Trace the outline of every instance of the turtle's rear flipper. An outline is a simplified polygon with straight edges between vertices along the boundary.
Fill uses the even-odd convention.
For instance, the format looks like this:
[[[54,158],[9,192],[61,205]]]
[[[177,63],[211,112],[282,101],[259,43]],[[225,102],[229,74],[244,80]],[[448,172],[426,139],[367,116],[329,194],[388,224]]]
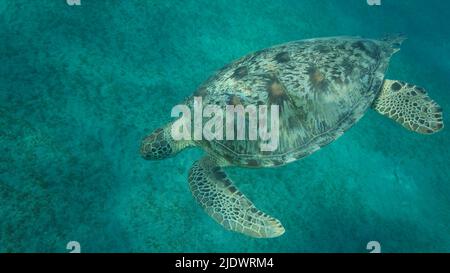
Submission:
[[[255,207],[250,200],[246,197],[233,185],[231,180],[228,178],[219,165],[211,156],[206,156],[199,161],[195,162],[189,173],[189,186],[194,196],[197,201],[213,219],[227,229],[254,237],[263,238],[277,237],[283,234],[285,230],[278,220],[262,212]]]
[[[373,108],[380,113],[396,121],[409,130],[424,134],[432,134],[438,132],[444,127],[441,107],[429,97],[423,88],[410,84],[399,81],[385,80],[379,96],[375,101],[373,105]]]

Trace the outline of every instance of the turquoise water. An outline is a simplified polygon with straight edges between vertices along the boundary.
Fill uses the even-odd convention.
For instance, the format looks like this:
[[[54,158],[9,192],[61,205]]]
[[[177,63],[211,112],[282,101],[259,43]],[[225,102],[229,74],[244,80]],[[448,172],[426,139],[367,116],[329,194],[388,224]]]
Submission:
[[[202,150],[194,149],[183,152],[174,158],[155,162],[142,160],[138,152],[141,138],[169,120],[171,108],[193,92],[212,72],[234,59],[253,51],[287,41],[326,36],[353,35],[375,38],[391,33],[405,33],[409,38],[391,61],[386,77],[407,81],[426,87],[431,97],[443,107],[445,121],[449,124],[446,109],[450,109],[450,28],[446,27],[450,16],[450,4],[440,0],[381,1],[382,6],[368,6],[365,0],[331,1],[312,1],[167,0],[103,1],[81,0],[81,6],[68,6],[64,0],[38,1],[0,0],[0,203],[0,252],[68,252],[65,245],[70,241],[79,241],[83,252],[366,252],[367,241],[379,241],[383,252],[450,252],[450,206],[449,129],[432,136],[413,134],[372,110],[340,139],[307,158],[279,168],[267,169],[245,169],[233,168],[226,170],[240,188],[258,207],[281,220],[287,231],[283,236],[273,239],[255,239],[224,230],[205,214],[195,202],[188,189],[187,174],[192,162],[201,157]]]

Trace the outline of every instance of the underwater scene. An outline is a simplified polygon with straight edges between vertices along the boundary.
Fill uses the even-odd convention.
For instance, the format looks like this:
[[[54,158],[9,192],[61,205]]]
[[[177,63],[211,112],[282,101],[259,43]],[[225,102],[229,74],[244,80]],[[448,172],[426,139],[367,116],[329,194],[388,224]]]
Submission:
[[[360,120],[340,137],[308,156],[289,163],[284,157],[276,161],[284,166],[260,168],[259,161],[246,168],[234,164],[224,169],[237,188],[259,209],[282,223],[272,236],[246,236],[249,232],[234,232],[227,230],[208,215],[193,196],[188,178],[191,168],[212,146],[192,147],[164,160],[145,160],[142,155],[142,139],[172,120],[171,109],[190,96],[216,71],[247,54],[287,42],[323,37],[356,36],[378,40],[400,34],[407,38],[390,60],[386,72],[379,75],[361,75],[361,80],[373,80],[381,86],[383,78],[395,80],[385,92],[400,92],[417,85],[426,102],[426,94],[443,109],[443,124],[449,124],[450,98],[450,2],[438,0],[345,0],[252,0],[107,0],[0,0],[0,252],[69,252],[75,247],[84,252],[369,252],[374,244],[380,252],[450,252],[450,132],[446,127],[432,135],[413,126],[407,130],[401,123],[380,114],[383,110],[369,107]],[[309,70],[309,79],[319,89],[327,79],[319,66]],[[277,101],[287,97],[280,83],[274,82],[267,99]],[[356,42],[358,55],[370,51],[366,45]],[[279,62],[290,62],[293,56],[277,55]],[[235,71],[234,76],[244,77],[247,71]],[[194,179],[205,179],[203,175],[193,171]],[[198,197],[208,211],[210,202]],[[174,152],[175,147],[161,148],[162,152]],[[224,181],[220,170],[214,179]],[[254,217],[270,217],[256,213]],[[407,98],[396,105],[409,102]]]

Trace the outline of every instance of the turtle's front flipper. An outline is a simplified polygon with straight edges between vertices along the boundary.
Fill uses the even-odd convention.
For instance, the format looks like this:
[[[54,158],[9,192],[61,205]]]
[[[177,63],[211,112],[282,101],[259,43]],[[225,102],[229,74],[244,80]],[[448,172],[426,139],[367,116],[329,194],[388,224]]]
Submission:
[[[246,197],[233,185],[231,180],[225,174],[216,160],[209,156],[206,156],[199,161],[195,162],[189,173],[189,186],[196,200],[205,210],[211,217],[227,229],[245,234],[253,237],[264,238],[276,237],[282,235],[285,230],[278,220],[262,212],[254,206],[252,202]]]
[[[423,88],[410,84],[399,81],[385,80],[379,96],[375,101],[373,105],[373,108],[380,113],[396,121],[409,130],[424,134],[432,134],[438,132],[444,127],[441,107],[429,97]]]

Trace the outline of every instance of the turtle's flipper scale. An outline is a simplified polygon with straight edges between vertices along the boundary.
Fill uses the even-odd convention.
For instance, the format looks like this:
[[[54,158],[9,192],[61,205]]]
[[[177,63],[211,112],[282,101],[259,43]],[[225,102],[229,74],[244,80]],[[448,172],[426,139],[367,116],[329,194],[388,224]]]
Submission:
[[[444,127],[441,107],[429,97],[423,88],[410,84],[399,81],[385,80],[379,96],[374,103],[373,108],[380,113],[396,121],[406,128],[412,131],[423,134],[432,134],[440,131]]]
[[[215,159],[209,156],[206,156],[199,161],[195,162],[189,173],[189,186],[196,200],[205,210],[210,216],[225,228],[230,230],[248,235],[253,237],[264,238],[276,237],[282,235],[285,231],[280,221],[264,213],[255,207],[252,202],[237,189],[223,171]]]

